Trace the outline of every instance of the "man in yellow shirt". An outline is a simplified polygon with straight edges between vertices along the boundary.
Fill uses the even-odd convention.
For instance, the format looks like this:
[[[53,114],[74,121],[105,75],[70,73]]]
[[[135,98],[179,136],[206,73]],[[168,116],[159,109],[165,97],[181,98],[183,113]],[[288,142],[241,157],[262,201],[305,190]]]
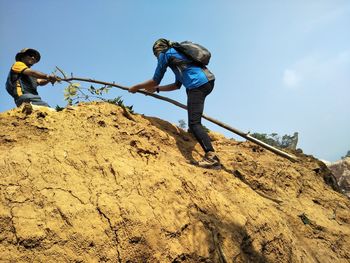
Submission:
[[[15,57],[16,61],[12,66],[7,79],[6,85],[6,89],[11,96],[13,97],[15,102],[18,107],[23,103],[29,103],[34,105],[50,107],[47,103],[42,100],[37,91],[37,85],[42,86],[48,84],[50,81],[53,85],[56,81],[60,81],[58,77],[54,75],[50,75],[31,69],[33,65],[39,62],[41,57],[39,52],[37,50],[29,48],[25,48],[18,52]]]

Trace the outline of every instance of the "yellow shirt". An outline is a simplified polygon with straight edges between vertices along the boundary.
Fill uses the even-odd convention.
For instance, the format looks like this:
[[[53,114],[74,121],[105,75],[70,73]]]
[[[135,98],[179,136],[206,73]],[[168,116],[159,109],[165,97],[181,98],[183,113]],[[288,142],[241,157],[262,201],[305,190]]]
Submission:
[[[28,67],[25,63],[18,61],[14,63],[12,67],[12,70],[16,73],[22,73],[25,69],[29,68]]]
[[[28,68],[28,67],[25,63],[18,61],[16,61],[12,66],[11,71],[17,74],[18,74],[22,73],[24,70]],[[24,88],[18,78],[15,83],[15,87],[14,94],[18,97],[22,96],[24,92]]]

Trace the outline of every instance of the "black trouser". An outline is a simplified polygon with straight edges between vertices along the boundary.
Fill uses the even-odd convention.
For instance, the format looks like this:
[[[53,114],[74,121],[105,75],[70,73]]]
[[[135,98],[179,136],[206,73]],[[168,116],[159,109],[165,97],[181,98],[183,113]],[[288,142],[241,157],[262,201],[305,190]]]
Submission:
[[[198,88],[192,89],[186,89],[187,95],[188,119],[189,128],[205,152],[214,151],[211,141],[207,133],[201,123],[201,119],[204,108],[204,104],[206,96],[210,94],[214,87],[214,80],[213,80],[203,85]]]

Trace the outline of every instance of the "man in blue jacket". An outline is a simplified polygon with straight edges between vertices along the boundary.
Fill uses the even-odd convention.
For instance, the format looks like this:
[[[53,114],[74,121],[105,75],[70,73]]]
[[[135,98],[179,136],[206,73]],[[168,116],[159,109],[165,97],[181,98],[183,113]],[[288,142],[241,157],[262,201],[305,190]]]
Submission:
[[[183,85],[186,86],[188,115],[188,120],[189,128],[203,149],[205,153],[204,159],[196,163],[198,166],[206,168],[220,168],[220,161],[213,148],[210,138],[201,123],[201,119],[204,108],[205,97],[210,94],[214,87],[215,76],[206,68],[195,64],[185,56],[172,47],[172,42],[165,39],[158,39],[153,46],[153,54],[158,58],[158,63],[153,78],[144,82],[135,85],[129,88],[129,92],[134,93],[138,90],[143,89],[149,92],[171,91],[178,89]],[[175,82],[169,85],[159,86],[160,83],[167,69],[169,66],[175,75]]]

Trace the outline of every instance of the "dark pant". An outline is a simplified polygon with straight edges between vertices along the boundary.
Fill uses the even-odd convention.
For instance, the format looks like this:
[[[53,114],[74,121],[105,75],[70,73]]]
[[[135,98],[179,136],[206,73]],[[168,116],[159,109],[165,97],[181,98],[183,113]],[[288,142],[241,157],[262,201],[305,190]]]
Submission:
[[[46,102],[42,101],[41,97],[37,95],[29,94],[24,94],[18,98],[15,102],[18,107],[23,103],[25,102],[29,102],[34,105],[50,107]]]
[[[187,95],[188,119],[189,128],[205,152],[214,151],[211,141],[207,133],[201,123],[201,119],[203,112],[204,108],[204,104],[206,96],[210,94],[214,87],[214,80],[213,80],[203,85],[198,88],[192,89],[186,89]]]

